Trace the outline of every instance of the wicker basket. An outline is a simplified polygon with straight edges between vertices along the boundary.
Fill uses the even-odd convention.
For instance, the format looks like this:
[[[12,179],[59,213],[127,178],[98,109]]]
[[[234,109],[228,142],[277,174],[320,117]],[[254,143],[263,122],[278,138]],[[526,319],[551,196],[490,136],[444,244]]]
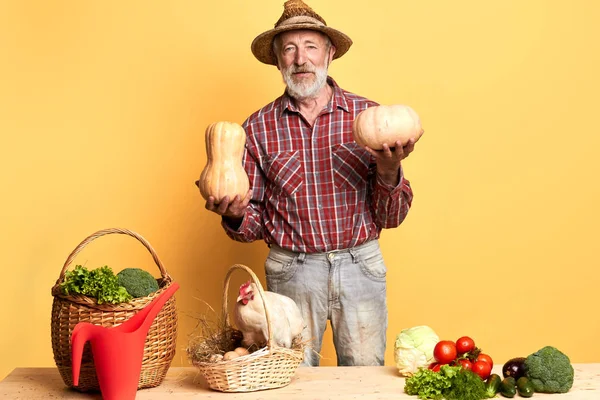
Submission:
[[[266,347],[247,355],[227,361],[209,362],[193,362],[200,371],[206,380],[210,388],[216,390],[224,392],[248,392],[282,387],[289,384],[299,365],[303,361],[304,347],[303,343],[291,349],[278,346],[274,343],[270,317],[262,286],[254,272],[244,265],[236,264],[229,269],[225,279],[223,299],[223,320],[231,326],[230,318],[228,316],[228,294],[230,276],[234,270],[240,269],[248,273],[257,287],[264,304],[268,330],[268,339]]]
[[[106,327],[110,327],[120,325],[146,306],[156,297],[162,294],[172,284],[172,279],[166,271],[152,247],[143,237],[129,230],[113,228],[99,231],[89,236],[79,244],[67,259],[56,283],[52,289],[53,301],[51,324],[51,338],[55,362],[66,385],[81,391],[98,391],[99,387],[89,342],[84,349],[78,387],[73,386],[71,348],[70,340],[72,331],[78,323],[83,321]],[[64,281],[66,269],[79,252],[90,242],[106,234],[125,234],[133,237],[143,244],[151,254],[161,273],[161,278],[157,279],[159,290],[145,297],[135,298],[128,303],[98,305],[96,299],[80,295],[62,295],[59,285]],[[153,322],[146,338],[140,378],[138,385],[138,389],[158,386],[162,383],[176,351],[177,317],[175,298],[173,295],[165,304]]]

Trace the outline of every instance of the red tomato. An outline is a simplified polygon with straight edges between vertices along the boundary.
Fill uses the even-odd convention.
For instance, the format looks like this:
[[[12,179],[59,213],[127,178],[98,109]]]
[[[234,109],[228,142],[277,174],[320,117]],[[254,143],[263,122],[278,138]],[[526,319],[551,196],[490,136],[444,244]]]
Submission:
[[[435,372],[439,372],[440,370],[441,365],[438,363],[431,363],[428,368],[429,369]]]
[[[490,364],[484,361],[476,361],[472,366],[472,371],[481,377],[481,379],[485,380],[490,376],[492,368]]]
[[[456,342],[456,347],[458,354],[463,354],[472,350],[475,348],[475,344],[473,339],[467,336],[464,336],[459,338]]]
[[[482,361],[487,362],[493,369],[493,362],[492,358],[488,355],[483,353],[480,353],[476,360],[477,361]]]
[[[459,361],[458,359],[458,364],[462,366],[462,368],[468,370],[472,370],[473,365],[472,362],[467,359],[460,359]]]
[[[452,341],[446,340],[442,340],[437,343],[434,349],[434,357],[437,362],[441,364],[448,364],[454,360],[457,355],[456,344]]]

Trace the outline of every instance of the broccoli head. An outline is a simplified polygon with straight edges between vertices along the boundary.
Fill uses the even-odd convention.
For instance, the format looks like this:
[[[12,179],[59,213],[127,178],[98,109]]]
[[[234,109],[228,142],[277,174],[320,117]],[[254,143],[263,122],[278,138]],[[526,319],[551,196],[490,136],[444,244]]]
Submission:
[[[569,391],[573,384],[574,378],[574,370],[568,357],[563,353],[557,349],[551,346],[546,346],[527,357],[524,363],[525,367],[526,375],[530,380],[534,388],[535,392],[550,393],[565,393]]]
[[[131,296],[135,298],[144,297],[158,290],[159,288],[157,281],[150,273],[138,268],[127,268],[120,271],[117,275],[119,285],[124,287]]]

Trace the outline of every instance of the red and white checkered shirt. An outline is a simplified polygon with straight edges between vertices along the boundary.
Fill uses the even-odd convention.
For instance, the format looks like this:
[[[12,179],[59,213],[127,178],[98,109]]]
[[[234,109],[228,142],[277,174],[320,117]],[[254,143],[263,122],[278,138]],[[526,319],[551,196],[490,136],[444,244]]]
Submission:
[[[377,103],[343,90],[329,77],[328,82],[333,88],[332,99],[319,115],[312,127],[303,117],[289,96],[285,94],[253,114],[243,123],[247,138],[243,161],[252,189],[252,198],[240,226],[234,231],[224,219],[222,223],[228,236],[237,241],[248,242],[262,239],[268,244],[275,244],[285,249],[297,252],[315,253],[350,248],[379,237],[381,229],[398,227],[407,215],[413,196],[409,181],[404,178],[400,167],[400,183],[395,187],[385,184],[376,173],[376,165],[373,157],[353,140],[352,123],[359,112]]]

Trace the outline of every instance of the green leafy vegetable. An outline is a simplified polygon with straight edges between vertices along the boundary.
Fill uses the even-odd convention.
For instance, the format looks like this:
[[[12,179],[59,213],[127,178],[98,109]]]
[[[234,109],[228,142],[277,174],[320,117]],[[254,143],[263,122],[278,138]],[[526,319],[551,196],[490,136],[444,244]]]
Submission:
[[[404,390],[408,395],[415,395],[422,399],[433,399],[438,400],[443,399],[443,392],[450,387],[452,383],[452,379],[462,367],[454,367],[446,365],[441,366],[439,373],[425,368],[421,368],[411,377],[406,379]]]
[[[461,369],[453,378],[450,387],[443,392],[444,397],[449,400],[479,400],[488,398],[488,394],[486,392],[485,383],[478,375],[471,371],[466,369]]]
[[[408,395],[415,395],[422,399],[430,399],[439,400],[443,399],[454,400],[479,400],[489,398],[486,393],[484,381],[476,374],[459,366],[442,365],[439,372],[435,372],[431,370],[423,368],[419,369],[416,374],[411,377],[406,379],[404,390]]]
[[[108,303],[112,304],[116,304],[129,301],[132,297],[125,288],[118,284],[118,280],[110,267],[106,266],[91,270],[78,264],[74,269],[66,272],[64,281],[60,285],[63,293],[66,295],[78,294],[83,295],[97,299],[98,304]]]
[[[394,360],[401,376],[410,376],[416,372],[419,368],[428,366],[434,359],[433,350],[440,339],[433,329],[427,326],[423,325],[403,330],[397,335],[394,348]]]

